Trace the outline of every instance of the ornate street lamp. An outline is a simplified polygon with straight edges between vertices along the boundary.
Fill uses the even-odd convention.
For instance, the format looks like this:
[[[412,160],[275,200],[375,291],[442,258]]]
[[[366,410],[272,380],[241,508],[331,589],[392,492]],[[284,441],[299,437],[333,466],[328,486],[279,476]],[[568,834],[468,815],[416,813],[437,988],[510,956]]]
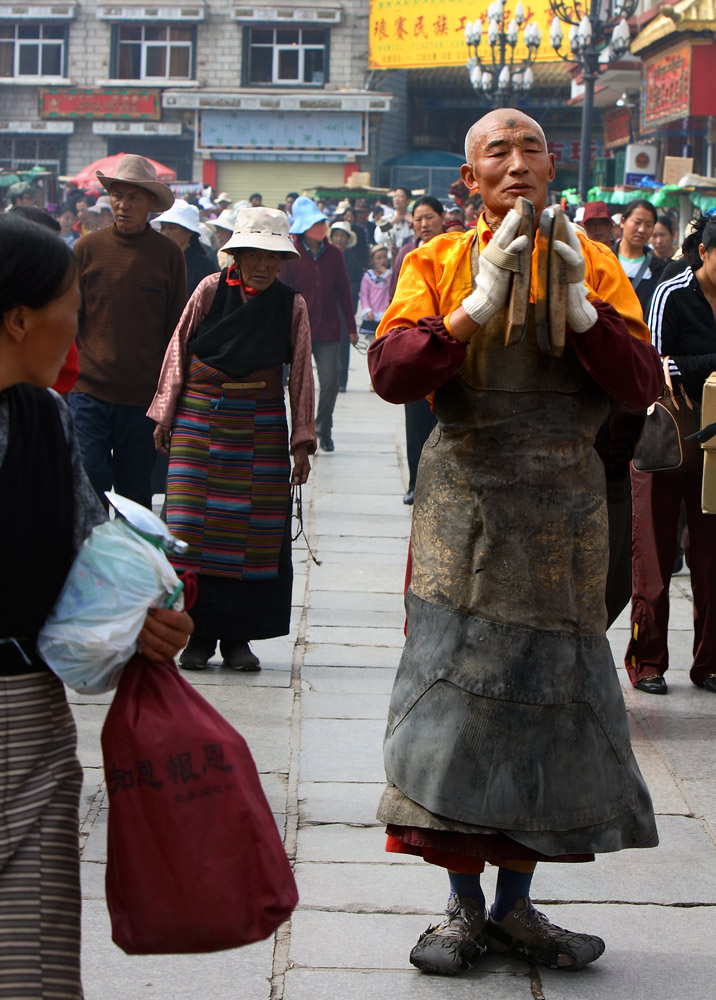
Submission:
[[[577,0],[573,4],[566,0],[549,0],[551,9],[555,16],[550,29],[550,41],[557,54],[565,61],[578,63],[582,69],[584,92],[582,115],[578,193],[581,200],[586,202],[590,177],[590,159],[595,83],[600,71],[600,55],[609,47],[611,57],[620,58],[629,50],[630,32],[627,21],[635,12],[639,0]],[[571,54],[560,52],[563,41],[562,22],[570,25],[568,44]]]
[[[533,73],[531,68],[541,41],[541,32],[537,23],[525,23],[525,14],[522,2],[517,3],[511,20],[507,24],[505,12],[506,0],[494,0],[488,8],[486,30],[482,18],[466,24],[465,38],[470,54],[467,64],[471,85],[475,91],[483,93],[499,107],[511,106],[513,96],[531,89],[533,82]],[[485,31],[491,54],[490,61],[483,60],[477,52]],[[520,42],[528,49],[526,58],[515,61],[515,51]]]

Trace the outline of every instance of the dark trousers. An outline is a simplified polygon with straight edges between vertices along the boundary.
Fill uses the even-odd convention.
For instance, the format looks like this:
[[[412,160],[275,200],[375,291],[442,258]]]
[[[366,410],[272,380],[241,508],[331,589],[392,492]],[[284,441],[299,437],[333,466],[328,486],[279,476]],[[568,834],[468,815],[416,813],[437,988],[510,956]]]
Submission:
[[[677,527],[682,499],[685,507],[688,532],[685,553],[690,572],[694,606],[694,638],[691,680],[698,685],[708,673],[716,672],[716,589],[714,585],[716,565],[716,516],[701,513],[702,470],[683,473],[640,473],[632,469],[633,525],[632,548],[632,592],[631,635],[624,662],[633,683],[654,674],[663,674],[668,668],[668,648],[669,586],[677,548]]]
[[[609,543],[609,560],[605,595],[608,619],[607,628],[611,626],[629,602],[632,591],[632,505],[631,490],[629,486],[624,497],[618,500],[608,500],[607,504]]]
[[[405,404],[406,447],[409,474],[409,490],[414,492],[418,465],[424,444],[437,422],[429,404],[425,398],[414,402]]]
[[[350,350],[351,346],[350,339],[345,322],[342,322],[340,347],[339,358],[339,386],[340,390],[346,390],[348,375],[350,359]]]
[[[319,386],[319,396],[315,422],[316,433],[319,438],[330,439],[332,430],[332,419],[338,392],[339,380],[340,350],[340,342],[314,341],[312,345],[312,351],[315,362]]]
[[[85,393],[71,393],[68,398],[82,455],[85,472],[103,504],[108,507],[104,492],[110,489],[151,509],[152,493],[151,478],[155,460],[155,449],[153,439],[154,422],[146,416],[146,407],[108,403]]]

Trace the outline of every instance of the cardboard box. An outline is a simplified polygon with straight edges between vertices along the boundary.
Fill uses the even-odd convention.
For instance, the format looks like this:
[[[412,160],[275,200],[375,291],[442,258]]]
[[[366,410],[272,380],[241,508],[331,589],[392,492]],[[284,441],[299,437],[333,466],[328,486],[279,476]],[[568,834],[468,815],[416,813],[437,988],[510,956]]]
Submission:
[[[704,452],[704,464],[702,494],[702,512],[716,514],[716,437],[713,437],[702,445]],[[704,385],[702,400],[702,427],[716,421],[716,371],[709,376]]]

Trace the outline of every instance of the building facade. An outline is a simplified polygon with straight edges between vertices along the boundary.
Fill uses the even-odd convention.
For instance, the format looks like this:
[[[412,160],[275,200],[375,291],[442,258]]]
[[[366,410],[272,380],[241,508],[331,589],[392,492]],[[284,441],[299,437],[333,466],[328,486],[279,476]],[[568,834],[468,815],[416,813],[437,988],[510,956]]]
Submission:
[[[339,0],[323,5],[281,7],[263,2],[248,5],[211,0],[186,5],[130,3],[111,5],[88,0],[13,3],[0,0],[0,169],[26,169],[37,163],[69,177],[93,160],[118,152],[140,153],[175,169],[179,180],[207,182],[239,199],[260,190],[267,204],[277,204],[289,190],[342,185],[351,172],[377,169],[378,135],[391,108],[391,95],[367,87],[368,0]]]

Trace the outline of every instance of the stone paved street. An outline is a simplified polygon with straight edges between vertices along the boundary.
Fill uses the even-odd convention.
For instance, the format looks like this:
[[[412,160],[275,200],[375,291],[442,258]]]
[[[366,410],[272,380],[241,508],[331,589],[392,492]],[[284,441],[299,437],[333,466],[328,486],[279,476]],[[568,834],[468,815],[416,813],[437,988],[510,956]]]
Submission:
[[[654,799],[662,845],[656,850],[604,856],[588,866],[538,866],[532,895],[558,924],[603,935],[608,948],[602,960],[578,974],[559,973],[492,956],[482,957],[473,970],[450,981],[422,975],[409,966],[408,955],[419,934],[446,904],[448,883],[441,869],[383,853],[384,835],[374,816],[383,781],[381,746],[389,695],[403,640],[402,591],[411,510],[401,503],[408,479],[404,463],[403,409],[382,402],[369,388],[364,359],[354,351],[348,393],[339,396],[334,434],[336,452],[317,458],[304,498],[308,534],[321,566],[311,564],[302,541],[295,543],[294,617],[290,636],[254,644],[264,666],[260,674],[238,675],[215,663],[207,673],[186,675],[247,739],[295,868],[301,899],[291,921],[273,939],[239,950],[203,956],[128,957],[112,944],[104,896],[107,801],[102,779],[99,736],[110,696],[92,699],[70,694],[80,733],[80,754],[85,771],[82,817],[84,921],[83,963],[86,1000],[335,1000],[427,1000],[431,998],[510,1000],[669,1000],[708,996],[713,989],[713,947],[716,912],[716,781],[712,758],[716,697],[691,686],[688,674],[692,634],[688,574],[682,573],[673,582],[670,693],[665,699],[634,692],[620,667],[636,752]],[[628,619],[623,616],[609,635],[619,665],[627,642]],[[489,868],[484,880],[489,898],[495,872]]]

